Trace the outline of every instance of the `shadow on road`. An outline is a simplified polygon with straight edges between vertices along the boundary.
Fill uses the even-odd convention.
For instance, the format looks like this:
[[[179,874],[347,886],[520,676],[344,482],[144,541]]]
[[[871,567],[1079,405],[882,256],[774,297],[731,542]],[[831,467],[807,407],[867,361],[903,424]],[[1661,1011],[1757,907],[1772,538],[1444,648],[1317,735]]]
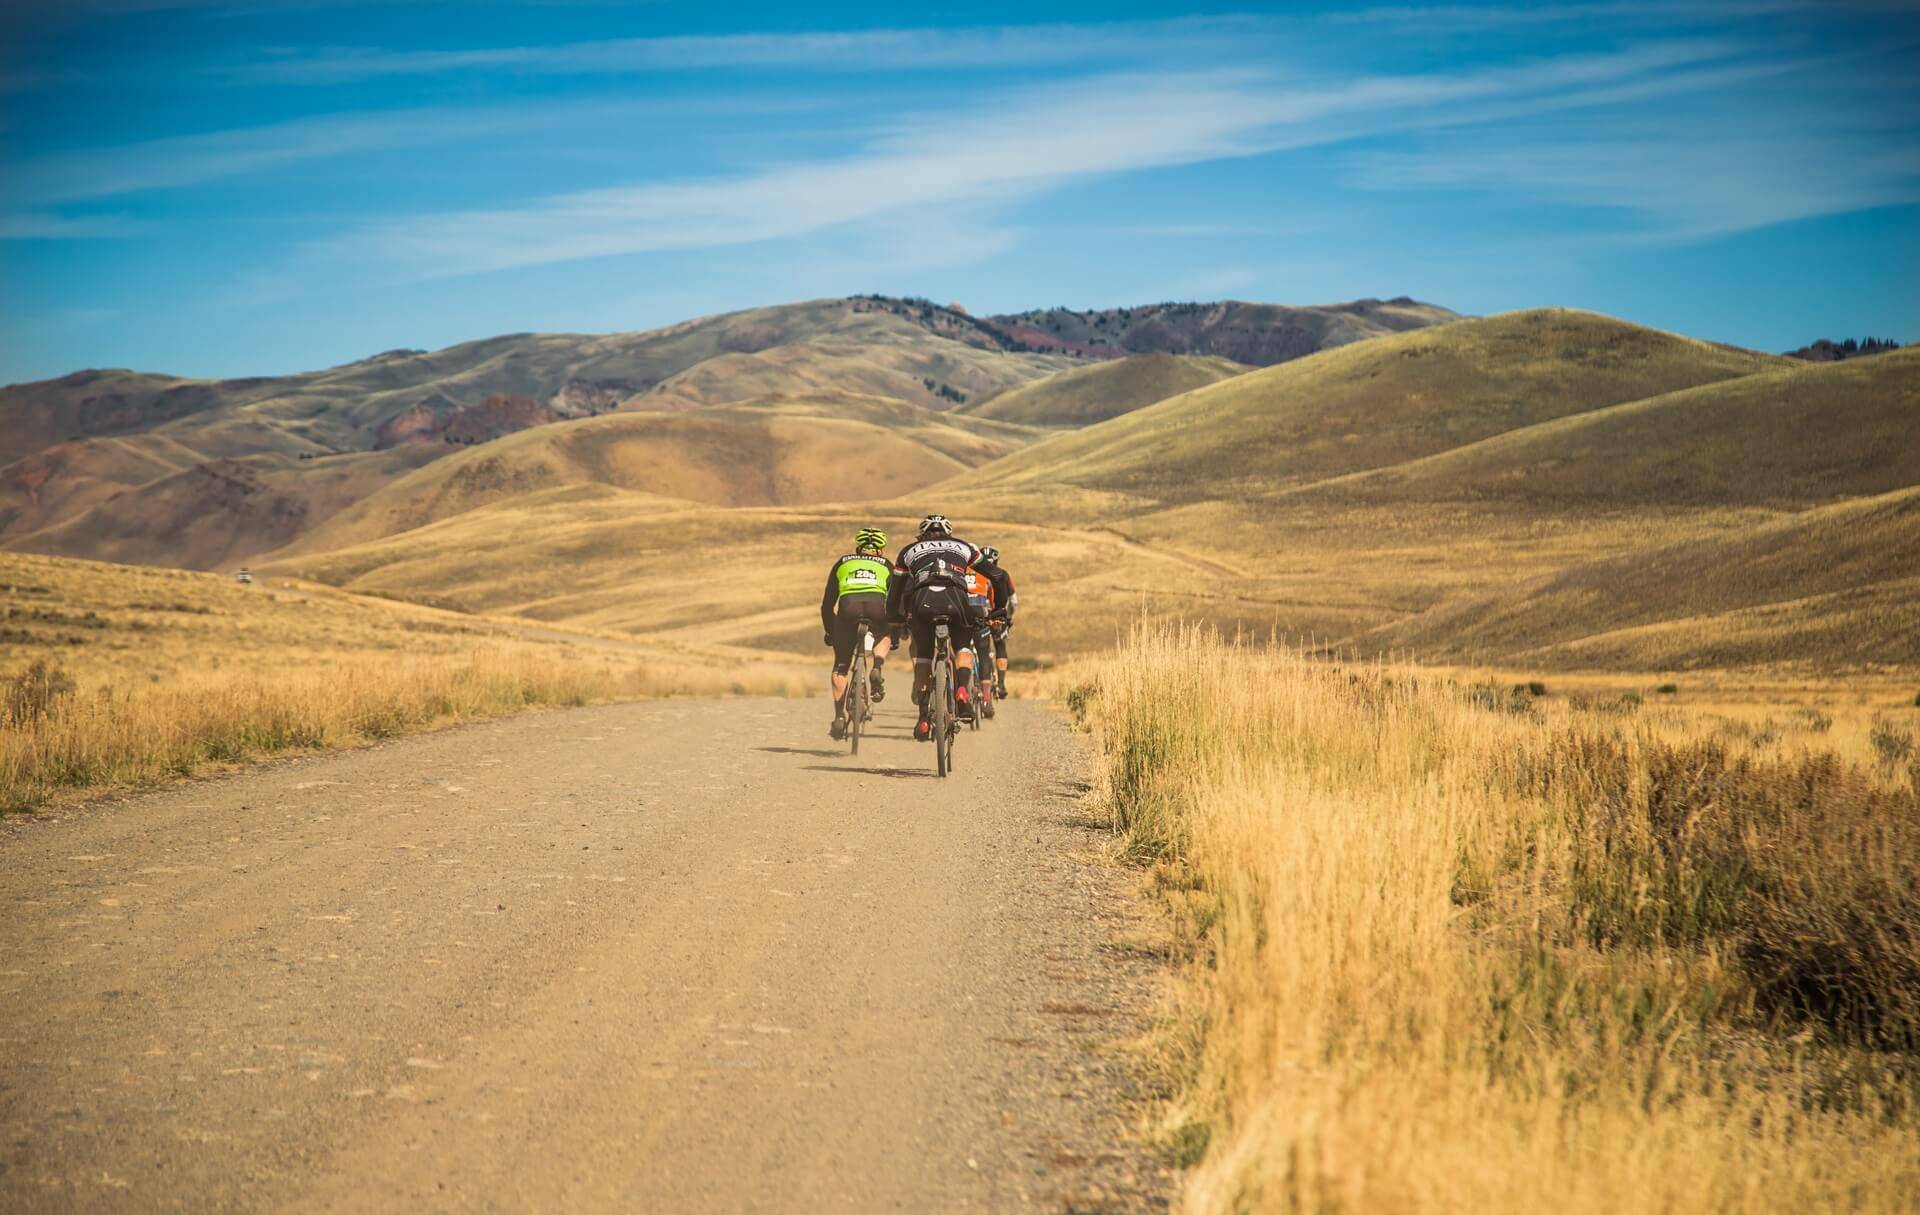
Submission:
[[[847,767],[820,765],[808,765],[804,770],[848,774],[872,775],[885,777],[926,778],[938,779],[938,774],[930,769],[905,769],[858,767]]]
[[[847,753],[841,749],[816,749],[775,746],[762,746],[754,749],[764,752],[809,756],[827,758],[835,757]]]

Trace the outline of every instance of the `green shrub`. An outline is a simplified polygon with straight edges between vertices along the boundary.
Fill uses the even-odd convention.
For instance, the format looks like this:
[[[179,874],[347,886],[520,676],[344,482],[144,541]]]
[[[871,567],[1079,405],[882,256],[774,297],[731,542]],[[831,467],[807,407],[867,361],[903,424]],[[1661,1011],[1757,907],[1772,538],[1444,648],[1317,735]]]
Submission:
[[[1667,682],[1659,685],[1654,689],[1656,694],[1667,695],[1673,695],[1678,693],[1679,689],[1677,683]]]

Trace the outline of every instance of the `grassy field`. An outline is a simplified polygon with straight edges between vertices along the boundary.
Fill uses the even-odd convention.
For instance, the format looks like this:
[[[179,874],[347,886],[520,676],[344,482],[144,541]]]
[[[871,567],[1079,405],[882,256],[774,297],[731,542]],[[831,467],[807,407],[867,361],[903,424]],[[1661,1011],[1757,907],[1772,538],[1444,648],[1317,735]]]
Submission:
[[[1920,709],[1872,706],[1839,722],[1816,711],[1764,725],[1699,703],[1663,706],[1614,693],[1550,698],[1385,666],[1340,666],[1285,650],[1235,649],[1194,632],[1144,632],[1072,693],[1104,755],[1106,793],[1130,854],[1153,865],[1175,915],[1188,981],[1159,1045],[1173,1095],[1161,1133],[1192,1163],[1187,1211],[1908,1211],[1920,1200],[1920,769],[1913,752]]]
[[[646,646],[630,640],[462,615],[419,605],[387,602],[279,580],[247,586],[217,575],[0,553],[0,806],[0,810],[28,808],[72,793],[141,785],[273,754],[347,745],[445,724],[529,708],[618,698],[729,693],[811,694],[823,680],[818,672],[800,664],[686,647]]]

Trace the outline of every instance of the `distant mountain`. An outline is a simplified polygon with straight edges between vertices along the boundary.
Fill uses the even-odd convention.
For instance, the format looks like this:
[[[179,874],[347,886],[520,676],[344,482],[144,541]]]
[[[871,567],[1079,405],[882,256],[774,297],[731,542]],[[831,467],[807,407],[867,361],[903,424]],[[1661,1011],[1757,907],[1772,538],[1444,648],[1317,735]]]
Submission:
[[[232,563],[288,542],[318,524],[359,495],[438,457],[520,431],[625,410],[685,410],[801,391],[881,395],[921,408],[942,409],[1077,365],[1075,358],[1010,350],[972,325],[954,326],[848,300],[823,300],[703,318],[645,332],[608,335],[512,334],[428,352],[399,349],[331,369],[287,376],[205,381],[113,370],[81,372],[51,381],[0,388],[0,545],[61,554],[187,564]],[[231,531],[234,543],[195,541],[169,556],[161,520],[199,519],[207,535]],[[369,460],[367,454],[403,450],[404,458]],[[158,495],[153,510],[142,500],[150,488]],[[271,502],[271,524],[256,519]]]
[[[59,554],[194,565],[231,564],[294,541],[355,501],[448,454],[528,430],[575,424],[612,412],[681,413],[800,396],[831,402],[886,400],[912,414],[960,408],[1127,349],[1080,340],[1041,347],[1020,336],[1027,330],[924,301],[875,296],[811,301],[705,317],[649,331],[606,335],[510,334],[431,351],[395,349],[344,366],[287,376],[207,381],[116,370],[85,371],[49,381],[0,388],[0,546]],[[1264,305],[1163,305],[1084,316],[1091,330],[1146,349],[1234,343],[1278,354],[1452,316],[1426,305],[1363,304],[1298,309]],[[743,447],[706,453],[719,465],[752,466],[762,451],[737,427],[710,432],[742,436]],[[952,467],[915,457],[907,463],[932,480]],[[1117,328],[1097,319],[1109,315],[1131,318]],[[191,534],[174,552],[167,537]]]
[[[1788,352],[1786,356],[1812,362],[1832,362],[1889,352],[1900,348],[1901,344],[1896,341],[1869,337],[1857,340],[1850,338],[1840,342],[1821,338],[1806,346]]]
[[[1270,366],[1335,346],[1461,319],[1449,310],[1403,297],[1388,300],[1366,299],[1340,304],[1301,307],[1228,301],[1213,303],[1168,303],[1094,311],[1057,308],[988,317],[984,323],[1027,348],[1107,358],[1140,353],[1216,356],[1251,366]]]

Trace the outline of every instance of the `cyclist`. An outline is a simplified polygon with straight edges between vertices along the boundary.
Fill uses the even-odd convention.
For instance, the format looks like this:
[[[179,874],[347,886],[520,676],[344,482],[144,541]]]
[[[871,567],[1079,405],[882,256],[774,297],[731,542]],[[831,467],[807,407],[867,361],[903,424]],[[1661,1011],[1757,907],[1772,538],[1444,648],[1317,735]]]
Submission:
[[[893,644],[888,621],[889,587],[893,567],[885,560],[886,535],[876,528],[864,527],[855,532],[853,552],[839,558],[829,570],[820,608],[825,643],[835,650],[831,680],[835,715],[829,733],[834,740],[844,740],[847,730],[844,701],[860,623],[865,621],[876,640],[870,686],[875,701],[880,701],[885,693],[880,667]]]
[[[977,627],[965,592],[965,574],[970,567],[978,567],[999,594],[1011,593],[1003,572],[990,563],[981,566],[981,550],[955,535],[950,520],[936,513],[921,520],[916,540],[897,552],[889,588],[889,618],[905,623],[914,661],[914,698],[920,710],[914,736],[922,742],[931,738],[927,690],[931,682],[934,620],[944,616],[952,623],[956,665],[960,668],[962,689],[957,698],[961,715],[970,717],[974,708],[964,694],[965,673],[975,659],[969,642]]]
[[[978,666],[981,702],[976,708],[990,720],[994,715],[994,669],[991,664],[994,654],[993,622],[998,615],[998,601],[993,583],[981,569],[981,565],[992,565],[996,560],[997,552],[992,546],[981,546],[981,561],[967,570],[965,575],[966,591],[973,621],[973,631],[970,638]]]
[[[998,699],[1005,699],[1008,664],[1007,637],[1010,631],[1012,618],[1017,608],[1017,592],[1009,574],[1006,578],[1007,593],[1004,600],[997,600],[989,619],[994,664],[993,695]],[[1000,552],[993,546],[984,546],[981,551],[987,563],[1005,572],[1000,563]]]

